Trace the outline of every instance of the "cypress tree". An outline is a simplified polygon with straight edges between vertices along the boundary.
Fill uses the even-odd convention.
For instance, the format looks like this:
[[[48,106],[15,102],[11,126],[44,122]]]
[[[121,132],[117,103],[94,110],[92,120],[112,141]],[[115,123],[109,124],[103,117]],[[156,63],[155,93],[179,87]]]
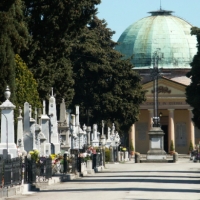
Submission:
[[[92,14],[96,12],[95,4],[99,4],[100,0],[56,0],[52,1],[44,0],[39,1],[37,0],[25,0],[26,8],[25,16],[26,15],[30,33],[32,37],[32,40],[30,44],[29,49],[23,56],[23,58],[34,75],[34,76],[38,83],[38,88],[40,96],[43,99],[47,98],[51,87],[53,87],[56,94],[57,103],[61,102],[62,98],[65,98],[66,106],[68,106],[71,102],[74,94],[73,83],[74,85],[72,66],[69,57],[72,46],[76,43],[76,39],[83,27],[87,24],[90,19]]]
[[[87,124],[98,123],[102,120],[112,123],[113,121],[117,125],[118,130],[125,130],[127,131],[131,124],[138,120],[139,110],[139,106],[145,99],[140,81],[141,79],[139,75],[132,69],[133,67],[129,60],[122,60],[122,55],[114,49],[116,43],[111,38],[114,32],[110,30],[104,20],[100,20],[95,16],[86,27],[78,39],[77,45],[73,47],[73,53],[71,54],[71,58],[74,64],[75,94],[73,101],[73,105],[80,104],[82,121],[87,121]]]
[[[200,130],[200,28],[194,27],[193,26],[191,34],[197,36],[197,40],[198,42],[197,46],[198,50],[196,55],[195,55],[191,64],[191,70],[185,75],[189,78],[191,78],[191,82],[189,86],[187,86],[186,91],[186,102],[192,106],[193,108],[192,113],[193,111],[193,117],[192,119],[196,127],[197,126]]]
[[[33,107],[31,108],[40,108],[42,107],[41,103],[37,89],[38,85],[31,72],[18,54],[16,56],[15,54],[16,72],[16,107],[19,108],[19,106],[23,108],[24,103],[27,102]]]
[[[1,26],[0,33],[0,72],[1,70],[0,77],[1,81],[0,90],[0,101],[4,101],[5,100],[3,94],[4,91],[6,87],[6,85],[9,85],[12,93],[11,98],[12,101],[15,102],[15,66],[15,53],[19,53],[24,49],[25,49],[27,44],[28,38],[28,33],[27,29],[26,24],[24,21],[23,10],[23,5],[21,1],[21,0],[5,0],[0,2],[0,28]]]

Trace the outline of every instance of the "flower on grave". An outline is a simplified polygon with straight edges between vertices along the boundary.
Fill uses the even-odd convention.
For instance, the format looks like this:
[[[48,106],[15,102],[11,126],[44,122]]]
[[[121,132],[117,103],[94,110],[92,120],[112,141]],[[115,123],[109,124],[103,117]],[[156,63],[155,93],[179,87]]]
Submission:
[[[29,151],[29,154],[31,158],[31,160],[34,160],[37,164],[39,160],[39,151],[37,150],[31,150],[33,151]]]
[[[58,154],[51,154],[50,156],[52,160],[52,164],[63,163],[63,157],[60,153]]]
[[[124,146],[122,149],[122,151],[126,151],[127,150]]]

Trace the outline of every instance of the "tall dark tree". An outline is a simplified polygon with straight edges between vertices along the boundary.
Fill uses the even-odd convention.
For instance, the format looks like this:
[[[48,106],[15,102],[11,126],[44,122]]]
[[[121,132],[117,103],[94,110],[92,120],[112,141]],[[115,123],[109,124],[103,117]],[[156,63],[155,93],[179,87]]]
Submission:
[[[12,93],[12,94],[11,98],[14,103],[15,101],[15,54],[26,48],[27,43],[29,36],[28,38],[28,33],[26,25],[24,22],[23,7],[21,0],[4,0],[0,2],[0,73],[0,78],[1,82],[0,87],[0,101],[4,101],[3,93],[6,87],[6,85],[9,85],[11,89]]]
[[[193,119],[192,119],[195,125],[200,129],[200,28],[194,27],[193,26],[191,34],[197,36],[197,40],[198,42],[197,46],[198,50],[197,54],[195,55],[191,64],[191,69],[187,74],[186,76],[190,78],[191,78],[191,82],[189,86],[187,86],[186,91],[186,102],[192,106],[193,108],[192,113],[193,111]]]
[[[133,67],[129,60],[122,60],[122,55],[114,49],[116,43],[111,38],[114,32],[110,30],[104,20],[100,20],[95,16],[86,27],[78,39],[77,44],[73,48],[73,52],[71,55],[71,59],[73,60],[74,68],[75,90],[76,92],[73,100],[73,104],[79,104],[83,114],[81,115],[88,124],[97,123],[103,120],[114,122],[118,126],[118,130],[122,130],[127,131],[131,124],[138,120],[139,110],[139,106],[145,99],[145,95],[140,82],[140,77],[133,69]]]
[[[72,46],[76,43],[76,39],[83,27],[87,24],[90,19],[92,14],[96,12],[95,4],[96,6],[101,0],[55,0],[51,1],[45,0],[24,0],[26,5],[26,10],[25,14],[27,18],[29,26],[29,30],[32,37],[29,50],[23,56],[23,58],[33,73],[36,80],[37,80],[40,97],[44,99],[48,96],[50,88],[53,87],[56,94],[58,103],[65,97],[66,105],[67,106],[71,103],[74,93],[73,87],[74,81],[72,75],[73,75],[71,63],[69,56],[70,55]]]

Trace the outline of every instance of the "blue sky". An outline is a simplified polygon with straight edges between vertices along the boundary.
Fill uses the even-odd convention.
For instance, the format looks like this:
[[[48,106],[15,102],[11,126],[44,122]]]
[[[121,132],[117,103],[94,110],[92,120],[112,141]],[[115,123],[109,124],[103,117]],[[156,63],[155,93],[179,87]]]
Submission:
[[[105,19],[107,23],[107,27],[116,32],[112,39],[116,42],[120,36],[125,29],[130,25],[142,18],[151,15],[146,12],[153,11],[160,9],[160,0],[101,0],[101,4],[98,7],[98,17],[101,19]],[[162,0],[162,10],[169,10],[174,11],[173,15],[180,17],[190,23],[194,26],[200,27],[200,0]]]

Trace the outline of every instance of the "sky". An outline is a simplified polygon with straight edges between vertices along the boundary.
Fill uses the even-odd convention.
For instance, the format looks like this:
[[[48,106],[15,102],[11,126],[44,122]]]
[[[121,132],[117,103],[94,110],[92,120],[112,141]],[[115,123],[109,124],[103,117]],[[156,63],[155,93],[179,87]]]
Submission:
[[[147,12],[151,11],[155,11],[160,9],[160,1],[161,1],[161,6],[163,10],[169,10],[175,12],[172,14],[185,20],[194,26],[200,27],[200,0],[106,0],[101,0],[101,4],[97,6],[98,10],[98,15],[97,15],[99,19],[104,19],[107,23],[107,27],[116,32],[113,36],[113,40],[117,42],[120,36],[126,28],[140,19],[152,15]]]

